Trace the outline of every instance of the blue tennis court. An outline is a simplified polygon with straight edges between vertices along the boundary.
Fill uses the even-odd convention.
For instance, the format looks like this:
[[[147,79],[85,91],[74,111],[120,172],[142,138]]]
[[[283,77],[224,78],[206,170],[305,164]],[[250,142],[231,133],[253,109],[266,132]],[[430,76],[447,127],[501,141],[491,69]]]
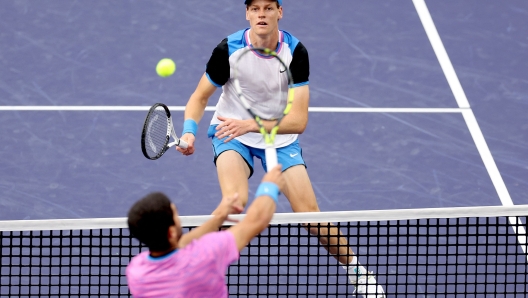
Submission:
[[[285,1],[281,29],[289,31],[304,43],[310,54],[311,113],[308,128],[299,139],[321,211],[344,211],[447,207],[528,205],[528,126],[525,115],[528,111],[528,5],[525,0],[415,1],[306,1]],[[182,215],[209,215],[219,202],[220,194],[210,141],[205,135],[212,111],[206,112],[199,127],[195,154],[187,158],[172,150],[156,162],[145,159],[140,150],[140,133],[148,107],[158,101],[172,107],[177,132],[181,132],[183,108],[205,69],[205,65],[214,47],[227,35],[246,26],[242,1],[109,1],[69,2],[46,0],[34,2],[11,0],[3,3],[0,9],[0,122],[0,220],[103,218],[123,217],[133,202],[152,191],[163,191],[173,199]],[[176,74],[168,78],[157,77],[154,67],[164,57],[172,58],[177,64]],[[258,166],[250,184],[250,192],[255,190],[263,172]],[[292,212],[284,198],[278,206],[278,212]],[[218,93],[209,102],[210,108],[216,104]]]
[[[493,205],[503,205],[492,179],[504,184],[501,195],[515,204],[528,204],[527,169],[527,128],[524,119],[528,81],[525,36],[527,7],[523,1],[508,1],[499,6],[493,1],[448,1],[426,3],[478,124],[473,130],[482,132],[485,142],[480,149],[489,150],[498,170],[490,177],[490,169],[483,161],[427,36],[412,1],[385,1],[381,3],[322,3],[313,2],[286,4],[282,28],[296,34],[309,50],[311,61],[311,107],[334,107],[336,112],[312,112],[308,130],[300,139],[322,211]],[[194,88],[212,49],[225,35],[246,25],[243,6],[235,1],[190,3],[155,1],[149,4],[133,1],[110,4],[104,1],[65,4],[52,1],[33,3],[12,0],[0,10],[3,30],[1,41],[0,99],[1,103],[2,181],[1,219],[43,219],[123,216],[133,201],[152,190],[165,191],[178,202],[184,215],[208,214],[217,204],[219,191],[209,141],[205,135],[211,113],[206,113],[201,123],[196,156],[185,158],[172,151],[157,162],[146,160],[139,150],[139,136],[145,111],[119,111],[121,107],[149,106],[156,101],[183,107]],[[154,64],[162,57],[172,57],[178,65],[175,75],[166,79],[155,76]],[[74,106],[86,110],[66,111],[62,106]],[[90,106],[109,106],[109,111],[94,110]],[[383,113],[362,108],[388,108]],[[338,108],[358,108],[349,112],[340,112]],[[421,109],[416,112],[398,112],[407,109]],[[454,112],[434,111],[450,107]],[[289,212],[287,204],[278,211]],[[181,121],[176,121],[177,130],[181,130]],[[209,105],[214,107],[214,96]]]

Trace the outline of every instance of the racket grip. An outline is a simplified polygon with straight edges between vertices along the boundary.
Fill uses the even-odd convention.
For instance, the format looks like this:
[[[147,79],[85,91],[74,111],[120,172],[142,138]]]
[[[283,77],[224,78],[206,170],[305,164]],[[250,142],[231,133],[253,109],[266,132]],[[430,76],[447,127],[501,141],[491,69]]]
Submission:
[[[178,148],[179,147],[183,149],[187,149],[188,145],[187,142],[184,141],[180,139],[179,140]]]
[[[278,160],[277,153],[276,149],[270,147],[265,149],[265,154],[267,169],[267,171],[271,170],[273,168],[278,164]]]

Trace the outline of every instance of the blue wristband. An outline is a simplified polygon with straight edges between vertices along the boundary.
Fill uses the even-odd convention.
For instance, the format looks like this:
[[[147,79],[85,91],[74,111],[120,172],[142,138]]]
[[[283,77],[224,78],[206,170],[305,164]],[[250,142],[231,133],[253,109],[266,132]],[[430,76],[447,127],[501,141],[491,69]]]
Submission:
[[[279,193],[280,193],[279,188],[275,183],[269,182],[262,182],[259,186],[255,195],[255,198],[261,196],[265,195],[270,197],[277,203],[278,203],[278,199]]]
[[[191,133],[196,136],[198,128],[198,127],[197,123],[192,119],[188,119],[184,121],[182,136],[186,133]]]

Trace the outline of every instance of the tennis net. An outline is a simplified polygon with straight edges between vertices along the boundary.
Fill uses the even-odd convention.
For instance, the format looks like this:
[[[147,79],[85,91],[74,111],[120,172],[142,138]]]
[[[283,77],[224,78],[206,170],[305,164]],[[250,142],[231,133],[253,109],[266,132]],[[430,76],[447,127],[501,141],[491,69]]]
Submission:
[[[302,223],[334,223],[348,239],[360,262],[376,275],[377,281],[385,289],[387,297],[528,297],[526,221],[528,213],[528,205],[504,207],[498,206],[368,211],[276,214],[269,228],[253,240],[241,254],[240,260],[230,268],[226,279],[229,287],[230,297],[350,297],[355,289],[349,283],[344,269],[318,244],[318,240],[306,232]],[[124,272],[130,258],[145,249],[129,235],[125,218],[107,219],[38,220],[28,221],[0,221],[1,246],[1,276],[0,297],[130,297]],[[182,225],[188,230],[207,220],[209,216],[182,216]]]

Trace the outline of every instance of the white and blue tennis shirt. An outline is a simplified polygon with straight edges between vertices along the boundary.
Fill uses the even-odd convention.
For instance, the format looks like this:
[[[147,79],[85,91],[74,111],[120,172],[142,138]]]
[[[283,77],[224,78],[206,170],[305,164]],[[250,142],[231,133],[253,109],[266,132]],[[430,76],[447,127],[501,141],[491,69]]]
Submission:
[[[288,80],[283,68],[277,59],[259,54],[255,52],[251,52],[244,55],[238,63],[239,80],[243,93],[252,106],[262,118],[269,119],[276,118],[283,112],[277,104],[277,100],[287,101]],[[217,87],[222,87],[222,93],[216,106],[216,111],[211,121],[211,126],[222,123],[216,116],[221,116],[236,119],[251,119],[251,116],[240,103],[233,83],[234,67],[243,50],[251,45],[248,28],[237,32],[227,37],[214,49],[206,68],[206,74],[210,82]],[[309,84],[309,59],[307,50],[299,40],[286,31],[279,31],[279,41],[276,51],[278,55],[290,69],[292,73],[294,88]],[[248,146],[259,148],[266,148],[261,133],[248,133],[235,139]],[[282,134],[276,136],[275,145],[279,148],[289,145],[297,139],[298,134]]]

